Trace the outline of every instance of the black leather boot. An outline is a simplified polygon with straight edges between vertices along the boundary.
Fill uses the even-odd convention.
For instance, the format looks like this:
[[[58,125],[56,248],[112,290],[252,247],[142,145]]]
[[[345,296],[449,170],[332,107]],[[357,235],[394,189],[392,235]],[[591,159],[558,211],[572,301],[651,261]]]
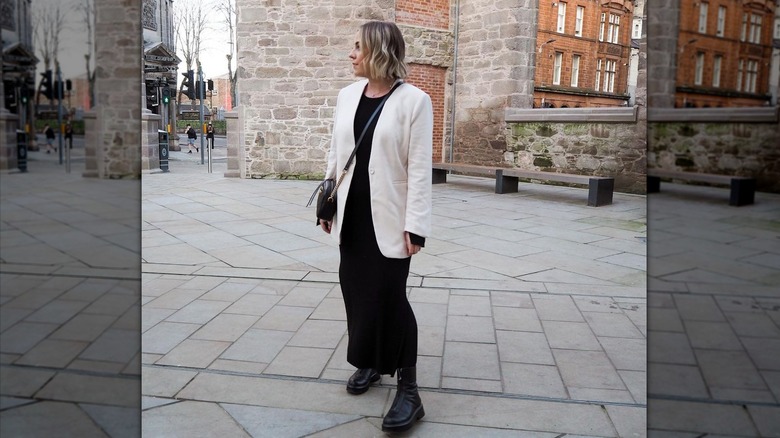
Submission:
[[[411,428],[414,423],[425,415],[424,409],[418,391],[418,387],[416,381],[416,367],[398,369],[398,375],[397,392],[393,404],[383,419],[382,430],[388,432],[400,432]]]
[[[368,390],[371,384],[380,380],[380,374],[373,369],[367,368],[369,369],[358,369],[349,379],[347,383],[347,391],[352,394],[356,395],[364,393]]]

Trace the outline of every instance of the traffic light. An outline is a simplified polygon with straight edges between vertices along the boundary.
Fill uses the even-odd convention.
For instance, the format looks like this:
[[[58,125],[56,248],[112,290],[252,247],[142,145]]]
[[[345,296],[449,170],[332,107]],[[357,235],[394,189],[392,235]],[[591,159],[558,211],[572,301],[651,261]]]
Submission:
[[[162,88],[162,100],[163,104],[169,104],[170,102],[170,98],[171,92],[169,87],[167,86],[166,86]]]
[[[194,72],[193,70],[188,70],[187,72],[181,74],[186,78],[182,81],[181,88],[181,92],[185,94],[189,99],[195,99],[196,97],[195,91]]]
[[[69,79],[68,78],[65,82],[66,86],[66,90],[70,92],[71,90],[72,92],[72,81]]]
[[[20,87],[20,97],[21,103],[26,105],[30,96],[30,90],[26,82],[22,82],[21,86]]]
[[[157,90],[157,85],[156,81],[150,80],[145,81],[146,87],[146,103],[147,109],[151,110],[152,112],[157,113],[157,108],[159,104]]]
[[[7,110],[13,113],[17,113],[17,107],[16,90],[14,82],[10,81],[4,81],[4,100],[5,106]]]
[[[53,70],[47,70],[40,75],[44,77],[41,81],[41,92],[47,99],[51,100],[53,97],[52,71]]]
[[[201,99],[205,97],[202,92],[203,88],[203,83],[200,81],[196,81],[195,94],[195,98],[197,99]]]
[[[214,89],[214,84],[213,80],[209,79],[207,82],[208,89],[209,91],[213,91]]]

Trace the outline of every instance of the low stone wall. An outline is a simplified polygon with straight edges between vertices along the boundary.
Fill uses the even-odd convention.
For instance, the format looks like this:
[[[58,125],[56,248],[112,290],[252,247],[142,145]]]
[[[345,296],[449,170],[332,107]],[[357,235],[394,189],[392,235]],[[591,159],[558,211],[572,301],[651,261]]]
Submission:
[[[504,164],[523,169],[596,176],[610,176],[615,178],[615,190],[620,192],[646,194],[646,125],[637,108],[625,108],[506,109],[506,150],[504,154]]]
[[[778,120],[778,108],[756,108],[672,108],[655,111],[649,114],[648,133],[648,163],[649,167],[680,171],[756,177],[758,191],[780,193],[780,124]]]

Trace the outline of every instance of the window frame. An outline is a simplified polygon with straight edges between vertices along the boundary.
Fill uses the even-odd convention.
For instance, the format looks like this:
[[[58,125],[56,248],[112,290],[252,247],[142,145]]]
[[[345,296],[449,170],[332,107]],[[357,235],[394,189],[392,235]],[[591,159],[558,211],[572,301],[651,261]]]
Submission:
[[[701,2],[699,6],[699,13],[698,32],[706,35],[707,27],[708,9],[709,3],[705,2]]]
[[[716,32],[716,36],[723,37],[725,36],[725,24],[727,9],[725,6],[719,6],[718,9],[717,23]]]
[[[557,6],[558,6],[557,15],[557,19],[556,32],[561,33],[565,33],[565,28],[566,10],[567,4],[564,2],[558,1]]]
[[[714,55],[713,62],[713,70],[712,83],[712,87],[716,88],[720,88],[721,77],[721,73],[723,62],[723,55]]]
[[[583,33],[583,28],[584,12],[585,8],[582,6],[576,6],[575,26],[574,35],[576,37],[582,37]]]
[[[606,13],[602,11],[600,19],[600,28],[598,40],[601,42],[605,41],[604,40],[606,22]]]
[[[552,81],[553,85],[560,85],[561,82],[562,70],[563,52],[557,52],[556,50],[554,57],[553,73],[553,77]]]
[[[578,87],[579,75],[580,66],[581,60],[581,55],[576,54],[572,56],[572,70],[570,83],[571,87]]]
[[[695,67],[694,76],[694,85],[702,86],[703,82],[704,64],[706,57],[705,52],[697,52],[696,55]]]

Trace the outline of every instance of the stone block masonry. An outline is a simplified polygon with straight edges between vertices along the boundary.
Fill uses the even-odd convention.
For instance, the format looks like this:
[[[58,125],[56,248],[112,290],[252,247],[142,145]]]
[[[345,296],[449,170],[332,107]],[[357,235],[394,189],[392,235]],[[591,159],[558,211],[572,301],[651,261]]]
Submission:
[[[400,10],[387,0],[367,1],[340,0],[333,2],[302,0],[293,8],[278,2],[257,2],[238,0],[238,21],[239,99],[243,107],[239,114],[243,133],[239,141],[242,149],[241,175],[250,178],[280,177],[285,178],[318,178],[325,172],[327,153],[330,147],[333,111],[339,90],[358,79],[353,76],[349,58],[354,36],[361,24],[369,20],[395,21]],[[444,133],[446,70],[451,65],[452,35],[448,29],[425,28],[439,24],[411,20],[408,14],[405,20],[398,20],[407,44],[407,62],[411,65],[408,81],[430,94],[434,103],[437,152],[441,154]],[[440,4],[427,9],[427,16],[441,17]]]

